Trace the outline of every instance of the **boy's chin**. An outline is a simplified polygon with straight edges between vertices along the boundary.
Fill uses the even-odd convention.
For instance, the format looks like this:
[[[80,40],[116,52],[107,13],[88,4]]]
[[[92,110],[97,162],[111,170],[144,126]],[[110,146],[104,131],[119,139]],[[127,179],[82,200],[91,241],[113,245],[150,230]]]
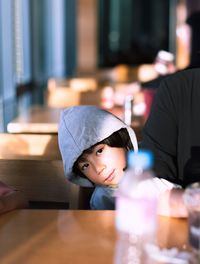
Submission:
[[[118,186],[119,182],[120,181],[112,181],[114,182],[107,183],[104,185],[115,188],[116,187]]]
[[[106,182],[99,184],[105,187],[113,187],[114,188],[118,186],[118,183],[112,182],[109,183],[109,182],[104,183]]]

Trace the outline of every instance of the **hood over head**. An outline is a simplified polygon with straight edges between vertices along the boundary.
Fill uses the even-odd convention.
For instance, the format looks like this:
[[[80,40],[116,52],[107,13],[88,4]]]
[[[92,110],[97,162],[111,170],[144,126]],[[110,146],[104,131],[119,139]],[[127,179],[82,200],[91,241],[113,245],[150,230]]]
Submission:
[[[123,128],[126,128],[128,132],[133,146],[135,151],[139,150],[136,137],[133,129],[128,126],[122,121],[111,113],[101,109],[95,106],[75,106],[64,109],[61,113],[58,131],[58,140],[64,166],[64,172],[66,177],[72,182],[81,186],[90,187],[94,186],[92,182],[88,179],[74,174],[72,170],[75,162],[83,152],[85,150],[89,148],[108,137],[115,132]]]

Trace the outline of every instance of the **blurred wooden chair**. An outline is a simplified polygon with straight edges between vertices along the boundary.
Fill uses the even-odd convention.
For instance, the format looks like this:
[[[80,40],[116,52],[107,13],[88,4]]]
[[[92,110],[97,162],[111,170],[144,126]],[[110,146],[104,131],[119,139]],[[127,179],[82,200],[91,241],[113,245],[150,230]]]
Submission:
[[[98,89],[100,90],[91,91],[87,91],[83,92],[80,93],[80,104],[83,105],[92,105],[101,106],[102,100],[102,90]]]
[[[158,74],[155,69],[154,64],[143,64],[138,67],[137,78],[137,80],[140,82],[146,82],[158,77]]]
[[[74,106],[79,105],[95,105],[100,106],[101,104],[102,91],[101,89],[97,90],[83,91],[77,91],[70,88],[66,88],[62,87],[63,88],[57,88],[50,91],[48,90],[46,95],[46,99],[45,99],[47,107],[58,108],[62,108]]]
[[[67,79],[53,78],[49,78],[51,79],[48,79],[47,85],[47,89],[51,90],[52,89],[59,87],[69,87],[69,80]]]
[[[56,88],[70,88],[70,89],[82,92],[83,91],[93,91],[97,89],[98,85],[97,79],[94,77],[74,77],[76,78],[62,79],[58,79],[50,78],[47,83],[47,88],[48,90],[52,90]]]
[[[98,84],[96,79],[91,77],[92,78],[83,77],[80,77],[76,78],[71,78],[69,81],[69,87],[74,90],[82,92],[91,91],[95,91],[97,88]]]
[[[104,83],[106,85],[114,84],[124,82],[129,82],[130,77],[133,78],[130,75],[130,66],[125,64],[119,64],[114,67],[103,69],[98,69],[96,73],[96,77],[100,83]]]
[[[61,156],[58,144],[58,136],[55,134],[50,135],[46,134],[16,134],[4,133],[0,133],[0,159],[28,159],[57,160],[61,160]]]
[[[100,98],[99,100],[100,91],[98,91],[98,83],[96,78],[88,77],[76,77],[78,78],[73,78],[65,80],[49,79],[46,92],[45,93],[45,102],[46,106],[50,107],[61,108],[73,106],[82,104],[86,104],[99,105]]]
[[[55,87],[57,88],[47,89],[45,96],[45,105],[49,107],[61,108],[68,107],[81,104],[80,103],[80,92],[69,88],[70,87]]]

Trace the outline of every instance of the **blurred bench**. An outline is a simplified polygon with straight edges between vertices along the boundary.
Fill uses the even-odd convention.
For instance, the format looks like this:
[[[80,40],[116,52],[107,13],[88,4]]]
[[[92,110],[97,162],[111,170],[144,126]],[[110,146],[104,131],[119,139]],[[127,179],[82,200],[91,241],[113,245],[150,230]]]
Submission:
[[[63,169],[63,165],[61,160],[54,161],[52,160],[0,160],[0,180],[13,187],[23,192],[27,197],[30,202],[31,208],[46,208],[67,209],[69,208],[74,209],[78,209],[79,205],[79,187],[69,182],[64,176]]]

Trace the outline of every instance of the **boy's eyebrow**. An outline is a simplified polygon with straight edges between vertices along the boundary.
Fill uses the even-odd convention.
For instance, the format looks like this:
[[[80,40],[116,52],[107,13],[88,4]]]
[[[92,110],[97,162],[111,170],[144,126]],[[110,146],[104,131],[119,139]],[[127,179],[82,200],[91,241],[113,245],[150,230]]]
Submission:
[[[87,161],[86,157],[82,156],[78,159],[77,163],[83,162]]]
[[[97,145],[100,145],[98,144],[95,145],[84,151],[82,155],[80,155],[82,156],[78,158],[77,163],[77,164],[81,162],[86,162],[87,160],[87,156],[92,153]]]

